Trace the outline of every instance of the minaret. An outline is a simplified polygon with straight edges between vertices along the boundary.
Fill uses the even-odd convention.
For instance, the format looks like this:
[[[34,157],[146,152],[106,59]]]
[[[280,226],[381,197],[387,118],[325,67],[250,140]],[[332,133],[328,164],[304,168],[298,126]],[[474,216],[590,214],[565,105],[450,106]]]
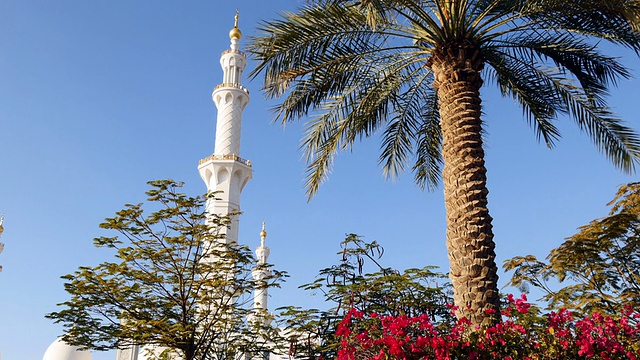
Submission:
[[[120,349],[119,347],[116,351],[116,360],[137,360],[139,355],[139,346],[137,345],[130,345],[130,346]]]
[[[268,279],[271,275],[271,270],[266,267],[268,258],[270,253],[270,248],[265,245],[267,234],[265,227],[265,223],[263,220],[262,227],[262,231],[260,232],[261,244],[260,246],[256,248],[255,252],[257,260],[257,266],[252,272],[253,278],[257,284],[254,290],[254,316],[266,316],[268,308],[268,289],[267,285]],[[266,323],[268,323],[269,319],[263,318]]]
[[[222,53],[220,61],[223,71],[223,82],[214,89],[212,97],[218,111],[217,115],[216,132],[214,154],[200,161],[198,169],[201,177],[210,192],[219,191],[216,195],[219,200],[209,201],[207,205],[208,214],[226,215],[240,210],[240,198],[242,189],[252,177],[251,162],[240,157],[240,146],[242,113],[250,99],[248,90],[241,83],[242,74],[246,64],[246,55],[238,49],[238,43],[241,38],[242,34],[238,27],[238,13],[236,12],[234,28],[229,32],[231,43],[230,48]],[[226,234],[227,242],[238,242],[238,221],[237,216],[232,222],[229,229],[222,229]]]
[[[116,351],[116,360],[138,360],[139,351],[139,347],[136,343],[122,348],[118,348]],[[127,322],[126,318],[122,317],[120,320],[121,325],[124,326]]]

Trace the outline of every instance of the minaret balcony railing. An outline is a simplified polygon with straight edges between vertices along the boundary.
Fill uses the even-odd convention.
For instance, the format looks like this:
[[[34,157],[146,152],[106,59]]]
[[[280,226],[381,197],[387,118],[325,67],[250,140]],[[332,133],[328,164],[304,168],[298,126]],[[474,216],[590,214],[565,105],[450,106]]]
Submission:
[[[239,89],[243,91],[248,94],[249,94],[249,90],[247,88],[240,84],[236,83],[224,83],[217,85],[214,89],[214,91],[219,89],[221,88],[230,87]]]
[[[246,54],[243,52],[238,50],[228,49],[224,51],[223,51],[221,55],[224,55],[230,53],[234,53],[239,54],[245,57],[246,57]]]
[[[250,160],[247,160],[240,157],[234,154],[222,155],[218,155],[214,154],[212,155],[207,157],[199,161],[199,165],[203,165],[202,164],[212,160],[233,160],[241,163],[250,167],[252,166]]]

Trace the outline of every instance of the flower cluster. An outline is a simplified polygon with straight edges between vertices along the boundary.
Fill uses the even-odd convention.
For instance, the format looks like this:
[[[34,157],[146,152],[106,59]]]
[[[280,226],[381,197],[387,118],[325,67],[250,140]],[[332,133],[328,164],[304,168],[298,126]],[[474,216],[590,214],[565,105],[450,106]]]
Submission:
[[[462,319],[451,323],[434,321],[425,315],[415,317],[368,314],[352,309],[346,314],[337,331],[337,335],[341,340],[341,347],[338,353],[338,360],[358,360],[362,359],[385,360],[464,360],[506,359],[543,360],[549,359],[640,360],[640,315],[627,307],[616,318],[595,313],[583,318],[577,318],[567,310],[543,314],[529,303],[524,295],[517,299],[510,294],[507,299],[507,305],[502,311],[503,321],[488,328],[473,328],[468,320]]]

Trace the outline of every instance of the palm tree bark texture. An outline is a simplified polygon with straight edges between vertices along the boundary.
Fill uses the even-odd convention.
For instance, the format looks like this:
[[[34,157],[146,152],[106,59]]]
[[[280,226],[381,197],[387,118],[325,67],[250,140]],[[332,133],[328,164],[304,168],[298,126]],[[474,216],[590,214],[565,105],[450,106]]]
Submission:
[[[481,100],[480,95],[482,62],[478,58],[478,49],[469,49],[465,46],[454,47],[433,55],[429,62],[433,71],[435,79],[433,85],[438,94],[440,118],[443,139],[442,152],[444,163],[443,173],[444,197],[447,217],[447,246],[450,265],[450,277],[454,289],[466,289],[462,291],[454,291],[454,299],[457,306],[456,315],[470,319],[472,323],[488,325],[496,321],[499,316],[499,294],[497,286],[498,279],[492,228],[488,207],[485,164],[482,142]],[[474,62],[467,56],[473,50]]]

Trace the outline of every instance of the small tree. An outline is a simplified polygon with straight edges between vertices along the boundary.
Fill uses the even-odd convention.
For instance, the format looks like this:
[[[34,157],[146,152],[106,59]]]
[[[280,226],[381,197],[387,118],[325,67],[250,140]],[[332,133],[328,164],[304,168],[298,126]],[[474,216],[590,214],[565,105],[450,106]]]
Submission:
[[[181,185],[171,180],[149,181],[151,188],[147,193],[150,213],[145,213],[142,204],[130,204],[100,225],[101,228],[118,232],[119,236],[94,238],[97,247],[115,250],[115,260],[92,267],[82,266],[74,273],[63,276],[65,289],[72,297],[59,305],[64,309],[45,315],[50,319],[63,324],[66,333],[63,338],[69,344],[101,351],[138,345],[164,350],[160,357],[173,353],[186,360],[203,359],[237,359],[243,355],[266,351],[275,332],[265,321],[247,322],[247,317],[252,311],[252,291],[256,288],[277,286],[284,274],[276,271],[259,282],[252,279],[251,272],[256,266],[251,251],[246,247],[227,242],[221,230],[229,224],[231,215],[224,217],[207,215],[204,203],[214,195],[190,197],[178,192]]]
[[[504,262],[504,268],[515,272],[509,284],[517,286],[524,290],[530,285],[543,290],[546,294],[541,298],[548,303],[550,308],[557,309],[561,307],[585,313],[602,312],[608,314],[620,313],[625,306],[632,306],[637,312],[640,307],[640,183],[636,182],[621,186],[615,197],[609,204],[611,208],[609,215],[592,221],[587,225],[580,227],[578,233],[566,239],[564,243],[551,251],[547,258],[548,262],[544,262],[531,255],[515,257]],[[555,291],[549,281],[551,279],[562,283],[566,280],[569,284]]]
[[[384,250],[377,242],[368,243],[355,234],[349,234],[341,244],[340,260],[337,264],[321,270],[315,281],[300,287],[306,290],[321,293],[330,308],[326,310],[287,307],[280,309],[291,345],[289,354],[301,358],[311,359],[322,358],[328,359],[335,358],[342,341],[335,333],[347,310],[354,309],[367,313],[391,316],[398,316],[402,315],[415,316],[426,314],[436,323],[451,323],[454,319],[447,305],[453,302],[450,283],[445,275],[435,272],[433,267],[416,268],[408,269],[402,272],[391,268],[384,267],[381,260]]]

